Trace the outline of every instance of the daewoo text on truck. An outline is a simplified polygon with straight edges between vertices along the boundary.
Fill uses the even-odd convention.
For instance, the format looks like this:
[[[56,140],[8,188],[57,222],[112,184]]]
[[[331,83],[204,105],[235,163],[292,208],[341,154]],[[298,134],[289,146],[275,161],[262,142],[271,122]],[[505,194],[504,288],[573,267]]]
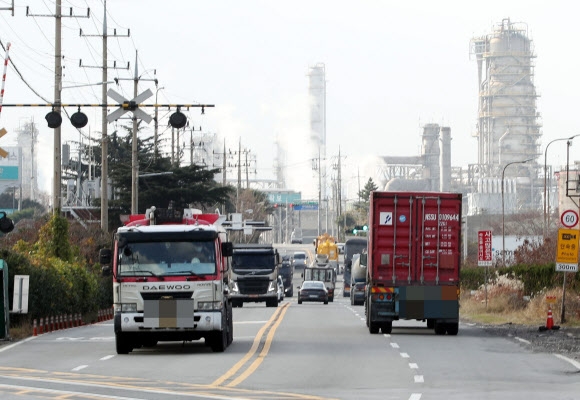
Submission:
[[[204,214],[195,209],[157,209],[153,207],[144,214],[130,216],[128,223],[115,231],[112,249],[102,249],[99,254],[104,274],[113,276],[114,313],[114,329],[117,354],[125,354],[143,346],[154,346],[160,341],[186,341],[204,339],[214,352],[223,352],[233,340],[232,306],[227,279],[232,244],[226,241],[226,230],[220,225],[223,218],[218,214]]]
[[[369,238],[368,255],[362,254],[361,263],[367,264],[368,276],[365,310],[368,329],[371,334],[376,334],[381,330],[385,333],[391,333],[393,321],[401,319],[426,321],[428,328],[433,328],[436,334],[457,335],[459,326],[460,264],[460,243],[462,198],[461,194],[429,192],[385,192],[373,191],[370,197]]]

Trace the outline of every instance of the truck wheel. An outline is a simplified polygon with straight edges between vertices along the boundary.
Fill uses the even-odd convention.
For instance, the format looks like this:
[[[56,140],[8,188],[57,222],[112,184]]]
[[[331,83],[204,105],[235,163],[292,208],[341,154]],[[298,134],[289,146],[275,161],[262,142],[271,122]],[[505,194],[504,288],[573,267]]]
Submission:
[[[227,342],[228,346],[233,342],[233,313],[231,305],[227,307],[228,327],[228,338]]]
[[[300,304],[302,304],[302,300],[298,299],[297,303]]]
[[[219,331],[214,331],[209,338],[209,341],[207,338],[206,340],[213,352],[224,352],[228,345],[229,336],[228,329],[228,323],[226,314],[226,310],[222,310],[222,329]]]
[[[434,330],[436,335],[444,335],[446,331],[446,327],[444,323],[439,322],[435,322],[434,325]]]
[[[379,325],[370,321],[369,322],[369,332],[372,334],[378,334],[379,332]]]
[[[451,324],[447,324],[446,328],[447,334],[452,335],[456,335],[458,334],[458,330],[459,328],[458,323],[449,323]]]
[[[392,331],[392,321],[391,321],[384,323],[381,327],[382,333],[385,334],[390,334]]]
[[[292,286],[286,295],[288,297],[293,297],[293,288]]]
[[[427,319],[427,328],[429,329],[433,329],[435,324],[435,320],[433,319]]]
[[[278,299],[276,298],[274,299],[270,299],[266,300],[266,307],[277,307],[278,305]]]
[[[133,350],[133,349],[127,339],[126,336],[121,333],[116,333],[115,335],[116,349],[117,354],[127,354]]]
[[[366,306],[365,304],[365,313],[366,325],[368,328],[370,324],[369,323],[370,318],[369,317],[370,314],[368,308],[368,302]]]

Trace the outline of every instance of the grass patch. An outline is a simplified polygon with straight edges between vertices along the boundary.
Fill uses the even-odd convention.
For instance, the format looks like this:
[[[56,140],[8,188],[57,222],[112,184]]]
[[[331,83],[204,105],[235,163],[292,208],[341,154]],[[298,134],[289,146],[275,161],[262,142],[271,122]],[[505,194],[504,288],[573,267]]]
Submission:
[[[549,306],[546,300],[546,296],[556,296],[556,303],[551,305],[554,323],[559,325],[572,326],[580,326],[580,296],[576,293],[567,291],[566,299],[565,324],[561,322],[562,288],[548,290],[529,298],[523,296],[521,290],[513,286],[495,286],[488,285],[487,292],[487,304],[484,287],[474,291],[463,290],[460,302],[460,314],[461,318],[478,323],[495,325],[509,323],[528,325],[545,325]]]

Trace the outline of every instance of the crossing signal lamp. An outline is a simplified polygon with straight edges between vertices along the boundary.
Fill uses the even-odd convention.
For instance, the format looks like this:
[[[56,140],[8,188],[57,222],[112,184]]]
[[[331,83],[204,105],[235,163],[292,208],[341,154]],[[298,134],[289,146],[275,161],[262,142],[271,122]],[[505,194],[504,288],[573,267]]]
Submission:
[[[88,122],[88,118],[85,114],[80,111],[80,106],[78,110],[75,114],[74,112],[70,118],[71,124],[76,128],[82,128],[86,126]]]
[[[46,114],[45,118],[48,124],[49,128],[51,128],[55,129],[61,126],[62,122],[62,118],[60,114],[53,109],[52,111],[47,114]]]
[[[174,128],[180,129],[186,126],[187,122],[187,118],[184,114],[180,112],[179,108],[178,107],[177,111],[170,116],[169,121],[170,125]]]

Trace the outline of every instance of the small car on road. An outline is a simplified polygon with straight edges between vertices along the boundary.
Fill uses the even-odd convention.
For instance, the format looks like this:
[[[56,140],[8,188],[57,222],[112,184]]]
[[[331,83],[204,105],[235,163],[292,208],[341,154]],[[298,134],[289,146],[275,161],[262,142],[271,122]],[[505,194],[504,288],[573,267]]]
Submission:
[[[327,305],[329,300],[328,296],[328,292],[325,286],[324,282],[318,281],[304,281],[301,287],[298,287],[298,304],[300,304],[304,301],[315,302],[322,302]]]
[[[308,257],[305,251],[295,251],[292,258],[293,259],[294,267],[297,268],[302,268],[306,267],[308,261]]]

